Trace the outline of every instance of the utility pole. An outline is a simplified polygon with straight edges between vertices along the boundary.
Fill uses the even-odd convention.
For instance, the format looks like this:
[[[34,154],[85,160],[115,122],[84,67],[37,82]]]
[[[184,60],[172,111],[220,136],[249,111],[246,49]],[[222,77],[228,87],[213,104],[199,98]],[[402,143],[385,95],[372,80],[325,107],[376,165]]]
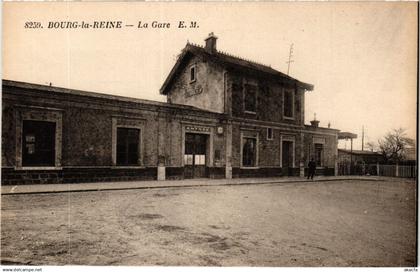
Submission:
[[[353,171],[353,156],[352,158],[353,154],[352,155],[353,151],[353,138],[350,138],[351,142],[351,146],[350,157],[350,175],[352,175]]]
[[[293,42],[290,46],[289,57],[288,61],[286,63],[288,64],[287,75],[289,75],[290,68],[290,64],[295,61],[293,59],[292,61],[293,51],[293,44],[294,46]]]
[[[362,126],[362,147],[361,149],[363,152],[364,148],[364,126]]]

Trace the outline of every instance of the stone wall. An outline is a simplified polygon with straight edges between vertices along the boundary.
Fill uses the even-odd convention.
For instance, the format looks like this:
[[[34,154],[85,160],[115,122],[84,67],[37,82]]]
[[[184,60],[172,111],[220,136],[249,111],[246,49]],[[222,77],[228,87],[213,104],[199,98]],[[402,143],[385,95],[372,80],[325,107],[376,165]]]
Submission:
[[[23,184],[73,182],[157,179],[157,166],[166,166],[166,179],[184,179],[184,139],[187,126],[205,127],[211,143],[208,148],[207,176],[213,178],[224,178],[227,172],[226,166],[232,167],[232,177],[298,175],[301,161],[307,162],[313,154],[314,137],[324,141],[324,168],[334,169],[336,160],[337,130],[289,124],[280,120],[281,115],[275,114],[275,108],[280,105],[276,99],[267,99],[273,89],[268,89],[267,97],[261,94],[261,101],[268,104],[266,108],[261,105],[255,119],[246,119],[239,110],[232,116],[195,109],[191,107],[150,101],[140,101],[133,99],[110,96],[37,85],[31,85],[27,87],[11,86],[5,84],[3,88],[2,107],[2,184]],[[60,162],[49,169],[22,169],[17,163],[17,132],[19,128],[16,122],[35,112],[43,118],[52,118],[61,122],[60,147],[61,154]],[[130,167],[120,167],[115,165],[115,133],[118,126],[135,127],[141,129],[141,159],[138,166]],[[241,167],[241,134],[252,133],[258,138],[258,163],[255,169],[245,169]],[[281,167],[281,139],[293,139],[295,148],[294,168],[287,174]],[[273,140],[267,139],[267,128],[273,128]],[[228,98],[238,96],[228,88]],[[238,76],[232,80],[242,80]]]
[[[321,167],[318,167],[317,174],[334,174],[334,170],[336,166],[337,152],[337,130],[322,128],[307,128],[303,129],[272,125],[273,133],[273,140],[267,140],[267,125],[254,123],[254,125],[236,122],[232,129],[234,139],[232,146],[232,164],[234,176],[260,176],[262,172],[266,172],[266,176],[287,175],[300,175],[298,170],[302,163],[305,168],[311,157],[315,157],[314,148],[314,143],[321,140],[323,141],[323,162]],[[248,131],[252,131],[258,138],[258,163],[255,169],[245,168],[241,167],[241,134],[247,135]],[[282,170],[281,153],[282,141],[294,141],[294,169],[289,173]]]
[[[210,177],[219,177],[224,173],[225,159],[225,142],[224,133],[218,134],[214,132],[218,126],[226,128],[220,121],[218,114],[190,109],[180,106],[173,106],[163,103],[142,103],[122,101],[117,98],[100,99],[91,95],[81,96],[64,91],[56,92],[48,92],[31,89],[13,87],[3,85],[3,92],[2,109],[3,113],[2,128],[2,162],[3,184],[10,183],[25,184],[71,182],[133,180],[156,179],[158,164],[168,167],[167,175],[168,179],[178,179],[183,178],[183,136],[185,124],[193,123],[211,127],[213,135],[213,148],[209,151],[214,158],[213,163],[208,165]],[[59,148],[62,154],[60,163],[48,168],[20,169],[16,162],[16,132],[18,128],[16,114],[20,112],[32,112],[35,108],[37,112],[53,112],[58,111],[62,117],[62,128],[61,139]],[[141,128],[141,162],[135,167],[116,166],[113,158],[116,130],[120,126]]]
[[[303,126],[304,122],[304,92],[295,90],[292,86],[268,79],[260,78],[243,73],[228,71],[227,82],[228,97],[231,97],[232,116],[242,118],[264,121],[274,122],[286,124],[293,124]],[[251,84],[257,86],[257,109],[255,114],[246,112],[244,110],[244,84]],[[283,93],[287,90],[294,92],[294,117],[292,120],[284,117],[283,112]]]
[[[129,181],[156,180],[156,167],[137,169],[127,169],[99,168],[95,167],[89,168],[77,168],[67,167],[59,170],[15,170],[12,168],[2,168],[2,185],[27,184],[46,184],[69,183],[97,182],[118,181]]]
[[[335,164],[337,159],[337,135],[338,131],[333,129],[319,128],[313,128],[306,125],[306,132],[304,135],[304,157],[305,165],[306,167],[310,159],[315,157],[315,143],[323,143],[323,160],[322,167],[331,168],[335,168]]]
[[[2,156],[2,167],[13,166],[17,165],[16,164],[16,120],[14,112],[14,108],[13,105],[2,102],[2,123],[1,121],[2,128],[2,144],[1,148]],[[2,92],[3,100],[4,101],[6,95]]]
[[[66,106],[64,109],[63,144],[62,148],[63,152],[63,166],[108,166],[112,165],[112,113],[101,109],[92,109],[88,107],[72,107]]]
[[[204,62],[201,57],[193,57],[184,65],[174,83],[168,93],[168,102],[170,103],[188,105],[214,112],[223,113],[225,108],[224,103],[224,70],[220,66],[208,61]],[[196,70],[196,80],[192,82],[190,80],[190,68],[194,66]]]
[[[296,128],[284,127],[280,125],[256,124],[253,126],[250,124],[246,125],[243,123],[236,123],[233,127],[233,139],[237,139],[233,141],[232,150],[232,167],[241,167],[241,132],[248,131],[255,131],[256,135],[258,135],[258,167],[281,167],[281,149],[282,141],[293,141],[295,149],[294,162],[295,167],[298,168],[302,159],[302,151],[304,148],[301,136],[303,130]],[[267,128],[271,128],[273,131],[273,139],[267,139]]]

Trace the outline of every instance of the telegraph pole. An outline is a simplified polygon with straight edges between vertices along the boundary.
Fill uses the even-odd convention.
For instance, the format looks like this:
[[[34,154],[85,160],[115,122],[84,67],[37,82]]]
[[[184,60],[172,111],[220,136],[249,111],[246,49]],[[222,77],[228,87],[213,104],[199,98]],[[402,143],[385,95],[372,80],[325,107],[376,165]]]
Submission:
[[[290,64],[295,61],[293,59],[292,61],[293,51],[293,44],[294,46],[293,42],[290,46],[289,57],[288,61],[286,63],[288,64],[287,75],[289,75],[290,68]]]
[[[362,147],[361,149],[363,152],[364,148],[364,126],[362,126]]]

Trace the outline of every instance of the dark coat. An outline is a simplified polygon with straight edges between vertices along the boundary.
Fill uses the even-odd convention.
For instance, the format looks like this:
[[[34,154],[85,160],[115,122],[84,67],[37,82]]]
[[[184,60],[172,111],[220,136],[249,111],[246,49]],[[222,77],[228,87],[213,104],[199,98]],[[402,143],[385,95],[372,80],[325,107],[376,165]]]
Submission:
[[[308,166],[308,167],[310,171],[314,171],[316,169],[316,165],[315,161],[309,161]]]

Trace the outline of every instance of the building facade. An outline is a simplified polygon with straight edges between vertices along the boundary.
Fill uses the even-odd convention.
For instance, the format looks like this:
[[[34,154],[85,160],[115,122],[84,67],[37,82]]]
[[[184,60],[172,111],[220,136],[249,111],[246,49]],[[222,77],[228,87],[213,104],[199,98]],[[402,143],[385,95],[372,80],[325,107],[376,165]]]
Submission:
[[[2,184],[17,184],[161,179],[253,177],[303,175],[308,161],[313,157],[317,163],[319,174],[334,175],[337,168],[337,140],[338,130],[318,127],[318,121],[312,121],[310,125],[305,125],[304,114],[305,92],[313,90],[313,86],[288,76],[269,67],[220,52],[216,48],[217,37],[210,34],[204,47],[187,43],[159,92],[167,96],[167,103],[149,101],[7,80],[3,80],[2,117]]]
[[[338,163],[346,163],[350,164],[352,162],[355,164],[369,164],[384,163],[384,159],[383,157],[380,153],[372,151],[364,150],[356,150],[338,149]]]

